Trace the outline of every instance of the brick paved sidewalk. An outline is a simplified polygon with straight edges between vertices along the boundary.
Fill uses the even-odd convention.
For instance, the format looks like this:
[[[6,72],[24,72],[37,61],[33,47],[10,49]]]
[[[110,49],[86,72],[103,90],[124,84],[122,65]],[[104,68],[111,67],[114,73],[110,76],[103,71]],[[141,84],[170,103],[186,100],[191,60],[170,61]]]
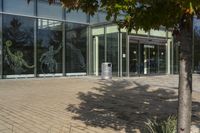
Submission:
[[[164,117],[176,113],[177,101],[177,89],[178,77],[170,75],[171,76],[134,77],[132,78],[115,78],[109,81],[103,81],[97,78],[90,77],[72,78],[59,78],[37,79],[4,80],[0,80],[0,133],[131,133],[139,129],[143,128],[145,120],[155,116]],[[200,79],[199,75],[194,75],[194,82],[193,105],[193,123],[197,129],[200,128],[200,88],[199,83]]]

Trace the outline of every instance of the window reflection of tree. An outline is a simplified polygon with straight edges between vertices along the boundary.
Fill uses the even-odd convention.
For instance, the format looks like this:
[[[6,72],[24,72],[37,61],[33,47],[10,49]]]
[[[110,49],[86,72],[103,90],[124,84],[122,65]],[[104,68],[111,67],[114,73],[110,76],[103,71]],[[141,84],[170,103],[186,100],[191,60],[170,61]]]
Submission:
[[[194,19],[194,72],[196,73],[200,73],[200,42],[199,44],[200,40],[200,19]]]
[[[63,55],[59,53],[61,53],[62,43],[62,32],[58,30],[60,29],[60,28],[61,22],[57,23],[53,21],[47,22],[48,26],[40,30],[39,32],[41,36],[41,37],[38,42],[39,43],[41,44],[39,45],[45,49],[46,49],[45,52],[42,53],[39,59],[40,63],[40,68],[41,72],[45,74],[46,73],[54,73],[58,72],[58,64],[62,57],[58,56],[59,55]],[[44,26],[43,24],[42,28]]]
[[[85,64],[85,60],[83,55],[80,49],[76,47],[78,46],[75,45],[79,44],[78,41],[79,43],[79,38],[78,38],[76,33],[75,31],[71,31],[68,35],[68,40],[66,44],[66,48],[68,49],[69,47],[71,51],[71,57],[76,59],[74,61],[72,58],[71,63],[75,65],[71,65],[73,66],[78,65],[81,69],[85,69],[86,65]]]
[[[4,74],[14,74],[30,73],[33,72],[34,65],[27,65],[29,64],[33,64],[33,58],[32,56],[27,56],[28,53],[30,55],[31,51],[33,51],[33,19],[29,19],[29,18],[15,16],[9,15],[4,15],[3,23],[4,27],[3,31],[3,35],[4,49],[3,47],[4,55]]]

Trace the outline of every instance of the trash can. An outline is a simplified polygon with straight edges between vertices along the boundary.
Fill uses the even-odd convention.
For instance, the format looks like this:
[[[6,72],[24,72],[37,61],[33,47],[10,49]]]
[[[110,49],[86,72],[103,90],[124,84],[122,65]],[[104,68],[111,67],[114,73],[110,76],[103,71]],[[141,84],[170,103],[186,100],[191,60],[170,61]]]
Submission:
[[[112,79],[112,63],[106,62],[102,63],[102,64],[101,68],[102,66],[101,78],[104,79]]]

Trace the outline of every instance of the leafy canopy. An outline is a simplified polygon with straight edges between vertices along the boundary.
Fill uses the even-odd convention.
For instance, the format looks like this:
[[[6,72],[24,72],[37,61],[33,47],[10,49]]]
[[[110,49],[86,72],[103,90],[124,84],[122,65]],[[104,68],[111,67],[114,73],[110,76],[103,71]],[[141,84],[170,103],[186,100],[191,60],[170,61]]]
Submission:
[[[165,26],[166,28],[170,28],[175,27],[173,26],[182,22],[179,21],[187,21],[187,18],[191,18],[195,13],[198,16],[200,16],[200,0],[60,0],[60,1],[64,7],[66,7],[69,11],[72,10],[78,10],[80,9],[87,13],[91,15],[93,15],[99,10],[97,9],[102,9],[107,12],[107,20],[111,20],[118,23],[121,27],[125,27],[130,30],[133,29],[137,29],[141,28],[145,30],[154,29],[159,29],[160,26]],[[59,0],[49,0],[50,5],[51,4]],[[118,16],[122,15],[122,13],[125,17],[122,18]]]

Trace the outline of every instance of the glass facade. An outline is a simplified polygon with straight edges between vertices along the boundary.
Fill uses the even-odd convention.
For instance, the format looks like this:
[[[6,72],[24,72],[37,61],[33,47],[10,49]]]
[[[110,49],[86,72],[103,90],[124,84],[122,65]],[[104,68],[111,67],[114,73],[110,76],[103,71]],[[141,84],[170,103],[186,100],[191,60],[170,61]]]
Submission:
[[[33,74],[34,67],[34,58],[33,54],[34,54],[33,50],[34,50],[33,46],[34,36],[34,19],[26,17],[17,16],[9,15],[3,15],[3,19],[2,23],[3,29],[3,75],[10,75],[29,74]]]
[[[63,18],[63,10],[60,3],[58,2],[54,3],[56,4],[49,5],[47,0],[38,0],[37,5],[38,3],[37,8],[38,6],[37,11],[37,13],[39,17],[44,17],[48,18],[61,19]]]
[[[126,32],[124,33],[120,33],[123,35],[121,36],[122,38],[121,42],[122,40],[121,44],[122,42],[121,46],[122,44],[122,76],[127,76],[127,70],[126,72],[127,66],[127,45],[126,47],[127,41],[127,36]]]
[[[66,10],[66,20],[69,21],[74,22],[78,22],[87,23],[87,15],[81,11],[79,10],[80,11],[75,11],[67,12]]]
[[[3,58],[3,54],[2,47],[3,49],[2,38],[2,21],[0,21],[0,78],[2,78],[2,76],[3,70],[2,72],[3,65],[2,56]],[[2,20],[2,14],[0,14],[0,20]]]
[[[98,11],[94,16],[89,16],[81,11],[75,11],[69,12],[61,6],[60,2],[57,0],[55,4],[49,5],[47,0],[31,0],[29,4],[27,4],[27,0],[0,0],[0,78],[51,76],[92,75],[101,76],[101,64],[104,62],[111,62],[112,66],[113,76],[130,76],[152,74],[163,74],[178,73],[179,69],[179,55],[180,43],[174,40],[171,32],[164,29],[156,30],[151,30],[147,32],[141,29],[137,31],[133,30],[129,33],[124,29],[119,30],[117,25],[111,23],[106,21],[106,13],[102,11]],[[200,27],[200,20],[194,18],[194,25],[193,48],[193,67],[194,73],[200,73]]]
[[[113,76],[130,76],[152,74],[167,74],[171,72],[168,69],[170,63],[168,60],[168,56],[167,49],[171,42],[172,38],[167,38],[167,31],[157,31],[145,32],[141,30],[137,32],[133,32],[128,35],[126,30],[122,29],[119,31],[117,25],[105,25],[102,27],[94,27],[92,30],[92,42],[90,47],[93,47],[90,50],[89,56],[92,56],[90,62],[94,64],[89,67],[93,70],[94,75],[101,75],[101,69],[100,67],[103,62],[112,62],[112,68]]]
[[[95,15],[91,16],[90,17],[90,23],[93,24],[102,23],[105,22],[103,23],[107,22],[106,17],[106,13],[102,11],[98,11]]]
[[[2,0],[0,0],[0,13],[2,10]]]
[[[194,22],[194,44],[193,48],[194,52],[193,57],[193,68],[195,73],[200,73],[200,20],[195,18],[193,22]]]
[[[129,69],[130,75],[134,75],[140,73],[140,71],[138,65],[140,64],[139,59],[139,52],[140,54],[139,49],[139,45],[136,41],[135,44],[134,42],[130,43],[129,48],[129,56],[130,62],[129,60],[129,65],[130,71]],[[141,64],[143,64],[142,62]]]
[[[179,53],[180,49],[180,44],[178,43],[174,43],[176,44],[172,47],[174,48],[173,53],[174,51],[173,58],[173,69],[174,69],[173,73],[178,73],[179,71],[179,55],[180,51]]]
[[[87,42],[87,26],[82,24],[67,23],[66,26],[66,46],[65,44],[66,52],[66,73],[86,73],[87,65],[86,66],[87,52],[86,46]]]
[[[0,10],[3,9],[3,10],[0,14],[0,74],[1,78],[33,77],[42,76],[65,76],[65,73],[72,75],[86,74],[87,70],[87,54],[88,32],[87,15],[83,13],[78,14],[72,13],[66,13],[66,12],[58,1],[56,4],[49,5],[47,0],[31,0],[28,5],[27,0],[4,0],[0,2]],[[78,18],[79,15],[81,15],[80,19],[73,20],[73,18]],[[80,21],[82,22],[85,24],[80,24]]]
[[[26,15],[34,15],[34,0],[31,0],[29,4],[27,4],[27,0],[3,0],[3,11],[7,13],[12,13]]]
[[[114,76],[119,76],[118,71],[119,73],[119,41],[118,43],[119,37],[119,33],[117,27],[118,26],[109,26],[111,27],[107,27],[106,29],[106,33],[107,49],[107,62],[111,62],[112,64],[112,71]]]
[[[171,63],[171,74],[178,74],[179,72],[179,56],[180,46],[180,42],[175,40],[174,41],[171,45],[171,50],[170,48],[171,54],[171,59],[170,57]]]
[[[158,48],[158,72],[161,73],[166,73],[167,65],[167,60],[166,56],[167,58],[166,46],[164,46],[160,45]]]
[[[62,22],[50,20],[42,19],[38,19],[38,29],[37,51],[37,66],[38,74],[60,73],[62,73],[62,45],[63,47],[62,41],[63,37],[62,32]]]
[[[155,45],[157,44],[140,44],[140,41],[136,42],[131,42],[129,46],[129,62],[130,75],[151,74],[156,74],[167,73],[166,66],[166,46],[163,44]]]

